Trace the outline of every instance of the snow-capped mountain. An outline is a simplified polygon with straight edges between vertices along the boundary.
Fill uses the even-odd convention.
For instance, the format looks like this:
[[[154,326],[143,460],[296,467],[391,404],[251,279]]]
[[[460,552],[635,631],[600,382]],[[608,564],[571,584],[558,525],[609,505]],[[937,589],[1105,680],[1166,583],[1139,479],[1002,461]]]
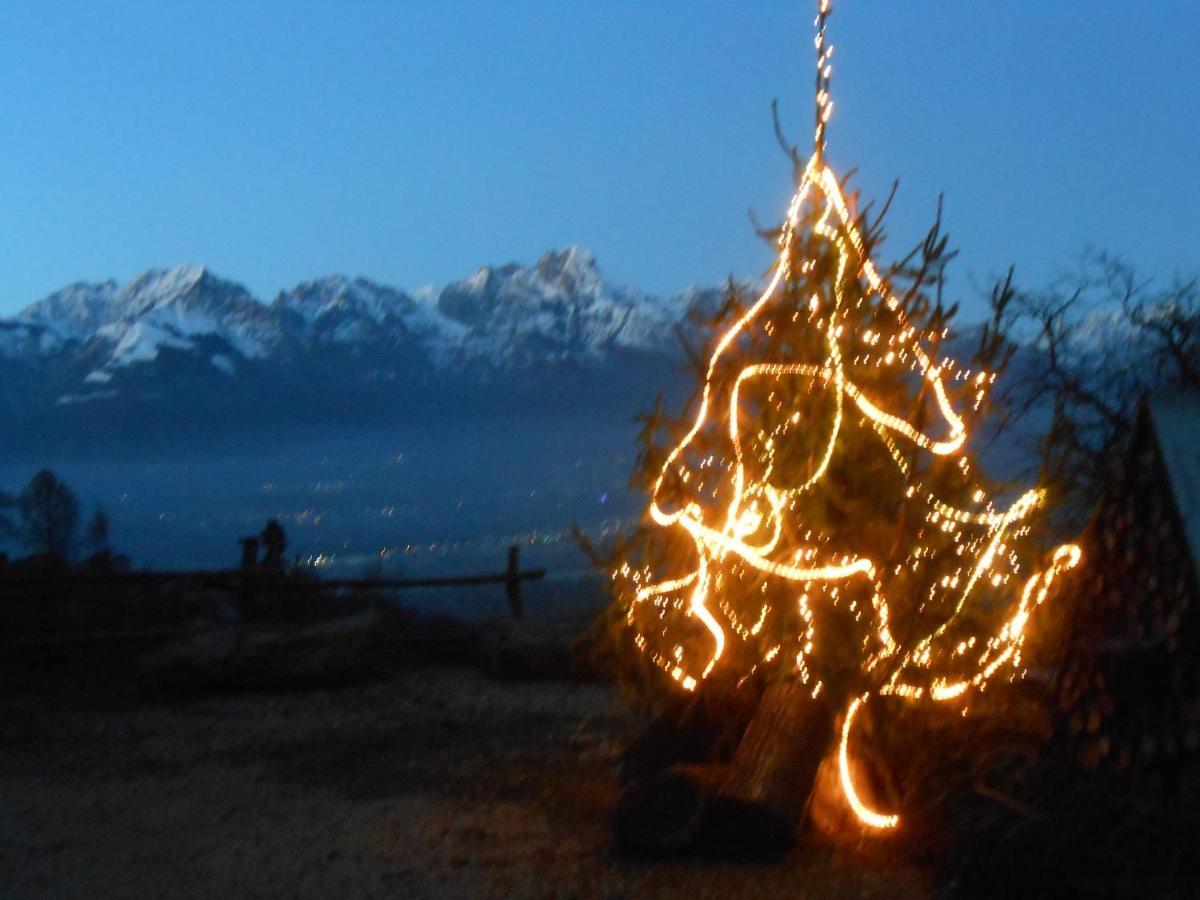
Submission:
[[[137,363],[154,362],[162,348],[192,349],[196,336],[211,335],[229,343],[241,355],[249,358],[265,356],[268,344],[279,337],[268,313],[241,285],[220,279],[201,266],[181,266],[168,270],[148,270],[120,288],[114,280],[96,284],[76,283],[33,303],[12,319],[0,320],[11,331],[22,329],[48,336],[42,343],[44,352],[107,348],[108,353],[93,380],[109,380],[112,370]],[[11,344],[0,346],[9,356],[20,355],[20,348]]]
[[[533,268],[511,264],[497,268],[484,266],[469,277],[444,288],[437,299],[437,312],[465,329],[460,346],[463,356],[510,367],[562,360],[598,361],[613,347],[646,350],[661,348],[684,311],[680,297],[663,300],[641,294],[636,289],[611,287],[601,278],[592,253],[575,245],[560,252],[547,252]]]
[[[485,266],[438,291],[416,295],[362,278],[332,276],[305,282],[264,304],[239,284],[220,278],[204,267],[187,265],[146,271],[121,287],[114,281],[74,284],[30,305],[17,316],[0,322],[13,337],[0,345],[8,357],[28,355],[31,341],[40,353],[97,354],[103,359],[83,380],[108,383],[121,368],[156,362],[163,350],[196,351],[204,338],[225,344],[233,361],[266,359],[286,349],[310,352],[323,346],[386,345],[420,351],[437,365],[470,360],[506,368],[548,361],[600,361],[612,347],[659,351],[688,308],[721,292],[695,288],[665,300],[628,288],[613,286],[603,279],[590,251],[573,245],[559,252],[549,251],[534,265]]]
[[[352,280],[340,275],[305,282],[288,292],[280,292],[271,305],[271,309],[281,318],[284,327],[309,344],[351,344],[378,339],[381,335],[414,340],[427,340],[434,343],[454,337],[460,329],[451,321],[438,314],[430,297],[420,301],[403,291],[359,277]]]
[[[19,318],[33,325],[45,327],[61,341],[72,339],[81,339],[111,321],[118,307],[114,301],[119,290],[116,281],[110,280],[102,283],[92,284],[81,282],[70,285],[32,304],[24,310]]]
[[[487,266],[442,288],[409,292],[362,278],[331,276],[307,281],[263,303],[241,285],[194,264],[146,271],[121,286],[115,281],[73,284],[27,306],[17,315],[0,321],[0,373],[12,389],[0,393],[0,405],[19,441],[36,445],[100,432],[185,430],[201,424],[208,430],[306,417],[352,420],[369,408],[399,414],[428,412],[440,403],[519,406],[564,401],[571,390],[617,392],[613,377],[623,378],[623,391],[647,365],[674,370],[678,364],[676,330],[693,307],[713,308],[724,292],[696,287],[664,299],[606,281],[588,249],[571,246],[544,254],[534,265]],[[651,397],[660,380],[646,379],[641,389]]]

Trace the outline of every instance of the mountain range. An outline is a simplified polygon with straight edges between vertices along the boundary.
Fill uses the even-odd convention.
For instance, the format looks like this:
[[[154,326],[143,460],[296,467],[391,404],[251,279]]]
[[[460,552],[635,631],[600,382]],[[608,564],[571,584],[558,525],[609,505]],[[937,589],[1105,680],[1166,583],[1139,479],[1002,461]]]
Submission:
[[[627,409],[649,402],[660,388],[682,388],[677,330],[693,311],[712,311],[724,295],[723,289],[695,287],[665,298],[607,282],[588,249],[571,246],[544,254],[534,265],[485,266],[446,287],[409,292],[360,277],[330,276],[307,281],[265,303],[241,285],[198,265],[148,270],[123,285],[113,281],[74,283],[0,321],[0,410],[8,425],[3,457],[16,458],[54,453],[117,453],[204,440],[264,438],[286,431],[444,413],[450,408],[504,416],[538,415],[562,408]]]
[[[724,299],[725,287],[693,287],[664,298],[606,280],[588,249],[572,246],[545,253],[535,264],[487,266],[442,288],[407,291],[360,277],[329,276],[306,281],[267,302],[202,266],[147,270],[123,285],[113,281],[72,283],[0,321],[0,409],[5,425],[0,461],[19,462],[186,451],[276,442],[287,436],[325,435],[333,428],[443,421],[466,423],[488,419],[516,423],[556,418],[628,425],[661,392],[670,403],[687,397],[691,384],[679,335],[703,343],[694,323],[707,320]],[[1078,334],[1100,361],[1133,351],[1118,316],[1097,311]],[[1021,347],[1004,379],[1039,370],[1040,351],[1032,338]],[[950,354],[967,360],[979,333],[969,324],[951,338]],[[1047,426],[1047,409],[1026,426],[1035,433]]]

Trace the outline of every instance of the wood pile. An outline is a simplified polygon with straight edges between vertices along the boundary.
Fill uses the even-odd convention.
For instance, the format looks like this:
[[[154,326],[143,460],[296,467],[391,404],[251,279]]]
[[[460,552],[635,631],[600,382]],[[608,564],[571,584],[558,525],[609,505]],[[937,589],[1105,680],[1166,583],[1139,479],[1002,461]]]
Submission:
[[[1070,619],[1070,646],[1058,677],[1059,743],[1069,757],[1089,770],[1125,781],[1142,790],[1196,793],[1200,742],[1200,644],[1193,607],[1200,596],[1190,548],[1163,459],[1156,446],[1155,436],[1144,415],[1126,465],[1114,478],[1084,535],[1084,565],[1074,579],[1075,602]]]

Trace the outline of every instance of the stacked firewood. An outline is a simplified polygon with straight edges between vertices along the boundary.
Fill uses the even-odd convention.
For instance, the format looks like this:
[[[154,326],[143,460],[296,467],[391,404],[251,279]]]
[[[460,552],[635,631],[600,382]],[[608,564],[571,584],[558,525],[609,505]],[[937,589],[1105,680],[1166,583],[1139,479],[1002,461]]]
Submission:
[[[1192,604],[1200,597],[1191,554],[1166,471],[1149,429],[1140,429],[1124,470],[1115,476],[1084,534],[1084,564],[1075,579],[1067,652],[1058,678],[1059,738],[1069,757],[1090,770],[1123,780],[1140,790],[1194,793],[1200,746],[1200,646]]]

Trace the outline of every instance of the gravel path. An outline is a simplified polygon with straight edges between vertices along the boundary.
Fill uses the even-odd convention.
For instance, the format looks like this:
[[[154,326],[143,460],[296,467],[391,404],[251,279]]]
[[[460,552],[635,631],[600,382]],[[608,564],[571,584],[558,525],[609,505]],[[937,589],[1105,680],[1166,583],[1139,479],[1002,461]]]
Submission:
[[[404,671],[382,682],[330,691],[244,695],[170,702],[141,700],[122,680],[4,670],[0,700],[0,897],[506,897],[926,897],[928,887],[915,869],[874,869],[809,848],[771,865],[626,859],[611,853],[608,819],[616,799],[616,753],[634,723],[612,688],[597,685],[500,683],[470,669],[435,668]]]

